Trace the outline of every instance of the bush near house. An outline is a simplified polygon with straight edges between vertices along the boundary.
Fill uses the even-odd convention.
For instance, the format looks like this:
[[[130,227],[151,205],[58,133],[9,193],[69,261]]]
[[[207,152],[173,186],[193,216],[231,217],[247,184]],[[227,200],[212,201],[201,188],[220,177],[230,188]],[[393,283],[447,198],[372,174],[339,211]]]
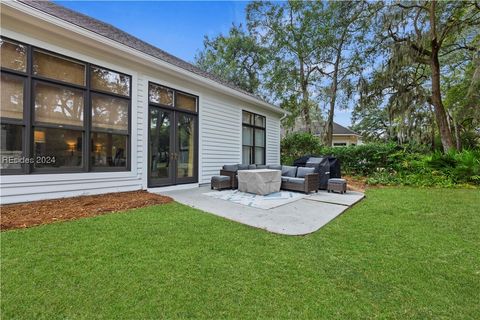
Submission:
[[[301,132],[296,133],[292,133],[285,136],[281,141],[281,163],[288,165],[292,165],[294,160],[305,155],[317,154],[321,148],[321,143],[319,138],[309,133]]]
[[[399,145],[395,143],[373,143],[356,146],[342,147],[329,147],[321,146],[319,139],[309,133],[295,133],[283,138],[281,145],[281,158],[283,164],[292,164],[295,159],[303,155],[311,154],[320,155],[331,155],[340,159],[343,173],[349,175],[366,177],[369,184],[426,186],[441,186],[448,187],[462,185],[480,185],[480,149],[459,151],[453,151],[446,153],[432,152],[426,147],[418,145]]]

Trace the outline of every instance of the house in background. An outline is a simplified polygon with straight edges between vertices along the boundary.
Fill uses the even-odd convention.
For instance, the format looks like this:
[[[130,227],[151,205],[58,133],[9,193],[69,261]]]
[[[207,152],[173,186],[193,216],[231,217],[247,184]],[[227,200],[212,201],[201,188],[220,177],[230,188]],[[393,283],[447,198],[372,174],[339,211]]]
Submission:
[[[0,144],[1,156],[1,204],[81,195],[144,189],[163,190],[175,188],[190,188],[210,182],[211,176],[217,174],[222,165],[239,163],[280,164],[280,120],[284,113],[281,109],[264,101],[110,25],[50,2],[38,1],[1,1],[1,108],[0,112],[1,132]]]
[[[360,145],[363,143],[360,135],[352,130],[337,123],[333,122],[332,146],[351,146]]]
[[[332,146],[352,146],[359,145],[363,144],[361,135],[348,128],[341,125],[333,121],[333,129]],[[293,128],[286,130],[282,127],[281,132],[282,137],[288,133],[295,132],[306,132],[307,129],[301,117],[297,117],[295,121]],[[323,143],[323,133],[325,122],[318,120],[312,120],[313,134],[319,138]]]

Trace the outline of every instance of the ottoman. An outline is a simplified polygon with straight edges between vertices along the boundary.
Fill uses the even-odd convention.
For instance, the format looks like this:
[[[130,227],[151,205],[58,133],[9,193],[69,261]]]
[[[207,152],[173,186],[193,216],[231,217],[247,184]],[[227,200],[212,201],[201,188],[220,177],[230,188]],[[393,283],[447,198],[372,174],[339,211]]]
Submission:
[[[211,179],[211,189],[221,190],[224,189],[231,189],[231,178],[228,176],[220,175],[218,176],[213,176]]]
[[[331,178],[333,179],[328,179],[328,183],[327,190],[329,192],[338,192],[342,194],[344,194],[346,191],[347,187],[347,183],[345,179],[335,178]]]

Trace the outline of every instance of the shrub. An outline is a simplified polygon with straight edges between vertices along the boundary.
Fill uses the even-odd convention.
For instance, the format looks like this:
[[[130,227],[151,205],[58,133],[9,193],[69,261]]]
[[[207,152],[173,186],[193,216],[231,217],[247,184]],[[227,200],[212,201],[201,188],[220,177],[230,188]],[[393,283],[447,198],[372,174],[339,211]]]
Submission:
[[[398,160],[403,157],[403,153],[398,153],[397,146],[393,143],[388,143],[384,144],[366,144],[357,146],[341,147],[323,147],[316,153],[323,155],[331,155],[337,157],[340,161],[344,172],[348,174],[366,176],[380,170],[385,170],[397,164]]]
[[[480,150],[466,150],[459,152],[454,151],[443,153],[438,151],[430,152],[428,146],[412,145],[400,146],[394,143],[373,143],[356,146],[342,147],[322,147],[318,138],[308,133],[298,133],[289,135],[281,141],[281,158],[283,164],[292,164],[295,159],[305,155],[331,155],[336,157],[340,160],[343,174],[367,177],[368,184],[427,186],[435,186],[450,187],[456,185],[469,184],[480,185]]]
[[[309,133],[300,132],[289,134],[281,140],[281,164],[291,165],[295,159],[305,155],[311,155],[317,153],[321,146],[319,138]]]

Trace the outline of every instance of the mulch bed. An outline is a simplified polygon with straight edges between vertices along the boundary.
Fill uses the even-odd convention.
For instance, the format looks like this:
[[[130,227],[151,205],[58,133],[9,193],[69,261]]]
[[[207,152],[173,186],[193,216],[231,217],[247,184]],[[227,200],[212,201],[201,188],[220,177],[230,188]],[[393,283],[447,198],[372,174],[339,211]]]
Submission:
[[[367,179],[363,178],[355,178],[351,176],[343,176],[342,178],[346,179],[347,181],[347,186],[348,190],[356,191],[361,192],[365,192],[365,191],[367,187],[365,180]]]
[[[61,221],[73,220],[86,217],[91,217],[101,215],[107,213],[148,206],[168,203],[174,200],[172,198],[143,191],[128,192],[112,193],[100,195],[72,197],[53,200],[36,201],[28,203],[6,205],[0,206],[1,214],[1,223],[0,227],[2,231],[13,229],[24,228]]]

